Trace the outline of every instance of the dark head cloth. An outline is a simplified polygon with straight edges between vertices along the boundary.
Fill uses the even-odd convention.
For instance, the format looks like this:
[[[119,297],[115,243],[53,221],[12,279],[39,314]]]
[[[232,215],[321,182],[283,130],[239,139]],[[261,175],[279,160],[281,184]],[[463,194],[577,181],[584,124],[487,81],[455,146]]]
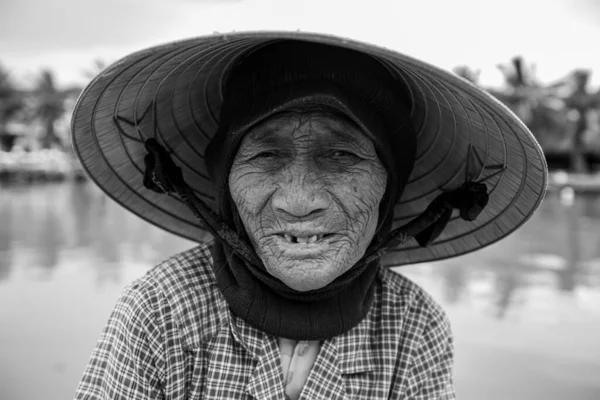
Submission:
[[[226,78],[223,90],[224,101],[220,116],[221,128],[206,150],[207,167],[217,190],[217,201],[221,218],[249,242],[228,188],[228,174],[244,134],[253,126],[271,116],[291,108],[303,108],[318,105],[337,111],[357,124],[374,143],[379,157],[388,174],[387,190],[380,204],[378,229],[375,239],[383,238],[389,234],[394,213],[393,208],[412,170],[416,145],[415,131],[409,118],[410,104],[403,89],[384,66],[371,57],[349,50],[323,45],[284,41],[266,46],[247,55],[232,68]],[[222,243],[217,241],[214,248],[215,270],[219,285],[234,312],[260,328],[280,336],[301,339],[321,339],[339,334],[358,324],[369,310],[373,293],[373,283],[378,262],[359,262],[351,269],[324,288],[308,292],[297,292],[270,275],[263,266],[255,267],[244,262]]]

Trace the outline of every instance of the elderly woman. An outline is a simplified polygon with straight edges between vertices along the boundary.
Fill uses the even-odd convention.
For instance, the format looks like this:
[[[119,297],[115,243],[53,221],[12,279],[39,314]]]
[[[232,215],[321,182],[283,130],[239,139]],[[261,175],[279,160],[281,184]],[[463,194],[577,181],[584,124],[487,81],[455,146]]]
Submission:
[[[442,310],[422,289],[387,267],[457,256],[490,245],[518,228],[537,208],[546,188],[546,168],[541,150],[528,130],[503,106],[469,83],[417,60],[380,48],[335,37],[295,32],[257,32],[198,38],[145,50],[119,61],[96,78],[80,97],[73,118],[73,145],[90,177],[111,197],[149,222],[201,244],[158,265],[126,288],[109,320],[77,390],[76,399],[454,399],[452,380],[453,343],[449,323]]]

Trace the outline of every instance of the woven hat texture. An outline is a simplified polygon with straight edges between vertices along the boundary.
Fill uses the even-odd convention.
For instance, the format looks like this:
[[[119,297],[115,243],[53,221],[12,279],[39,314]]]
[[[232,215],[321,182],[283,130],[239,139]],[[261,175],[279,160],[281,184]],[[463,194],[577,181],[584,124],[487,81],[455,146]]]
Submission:
[[[414,241],[404,242],[384,257],[384,264],[395,266],[442,259],[467,253],[493,243],[508,235],[528,220],[543,199],[547,184],[547,169],[543,152],[532,134],[516,116],[492,96],[463,79],[429,64],[391,50],[335,36],[300,32],[270,32],[266,31],[212,35],[157,46],[130,55],[111,65],[89,84],[79,98],[72,118],[72,140],[75,151],[89,177],[115,201],[147,221],[177,235],[199,242],[211,237],[186,206],[175,198],[150,191],[143,186],[145,148],[143,140],[153,137],[160,141],[183,172],[184,178],[200,199],[216,210],[214,191],[204,161],[207,146],[219,127],[223,80],[229,68],[248,51],[281,40],[297,40],[344,47],[371,55],[389,70],[392,76],[407,87],[413,107],[410,115],[417,132],[417,148],[415,164],[402,196],[395,205],[394,228],[403,225],[420,214],[443,191],[455,189],[468,180],[485,182],[488,188],[489,203],[475,221],[463,221],[456,213],[439,238],[428,247],[421,247]]]

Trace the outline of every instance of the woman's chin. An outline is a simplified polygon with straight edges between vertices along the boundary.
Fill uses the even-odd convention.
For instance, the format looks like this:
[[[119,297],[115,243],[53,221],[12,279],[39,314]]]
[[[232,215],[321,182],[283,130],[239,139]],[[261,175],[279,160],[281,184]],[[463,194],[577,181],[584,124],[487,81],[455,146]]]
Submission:
[[[279,264],[276,270],[269,270],[269,272],[280,280],[287,286],[296,291],[305,292],[320,289],[326,286],[339,276],[336,272],[334,267],[330,263],[326,263],[321,260],[320,262],[299,263],[297,262],[291,263],[292,265]]]
[[[331,281],[323,282],[301,281],[291,280],[283,281],[286,286],[290,287],[290,288],[299,292],[307,292],[320,289],[326,286]]]

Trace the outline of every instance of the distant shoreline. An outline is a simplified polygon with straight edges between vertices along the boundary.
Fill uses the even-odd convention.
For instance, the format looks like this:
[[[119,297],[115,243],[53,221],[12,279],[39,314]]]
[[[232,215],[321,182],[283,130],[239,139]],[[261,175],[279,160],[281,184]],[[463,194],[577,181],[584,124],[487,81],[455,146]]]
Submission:
[[[572,188],[577,193],[600,194],[600,173],[583,174],[564,172],[566,171],[551,171],[549,174],[548,187],[548,191],[560,191],[566,188]]]
[[[85,182],[89,180],[81,167],[75,167],[69,170],[55,170],[25,169],[21,170],[15,169],[9,170],[0,168],[0,185],[7,186],[35,185],[49,183],[70,182]],[[550,171],[548,179],[548,192],[558,192],[568,188],[579,194],[600,194],[600,173],[584,174],[571,173],[563,171]]]

